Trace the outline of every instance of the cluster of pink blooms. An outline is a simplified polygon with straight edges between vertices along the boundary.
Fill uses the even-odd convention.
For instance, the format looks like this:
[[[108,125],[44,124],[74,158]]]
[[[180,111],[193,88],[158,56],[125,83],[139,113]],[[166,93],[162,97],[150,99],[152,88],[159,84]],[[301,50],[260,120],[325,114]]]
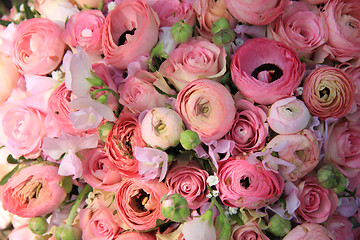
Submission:
[[[134,239],[154,240],[331,239],[360,239],[360,158],[360,0],[120,0],[33,0],[12,8],[9,15],[2,17],[0,31],[0,229],[12,229],[8,239],[96,239],[111,240]]]

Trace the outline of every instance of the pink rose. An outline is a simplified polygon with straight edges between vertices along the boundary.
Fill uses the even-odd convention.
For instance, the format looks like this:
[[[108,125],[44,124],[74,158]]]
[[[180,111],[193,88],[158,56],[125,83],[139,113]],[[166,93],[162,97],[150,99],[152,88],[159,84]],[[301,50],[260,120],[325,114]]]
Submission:
[[[283,239],[284,240],[312,240],[316,239],[321,240],[334,240],[336,239],[326,228],[321,225],[314,223],[304,223],[302,224],[297,226],[290,231]]]
[[[43,18],[31,18],[20,23],[15,33],[14,40],[14,44],[13,59],[18,69],[21,73],[44,75],[51,72],[53,70],[61,63],[65,48],[65,44],[61,38],[61,29],[50,20]]]
[[[4,103],[8,98],[11,94],[12,90],[15,88],[18,81],[20,77],[20,74],[17,69],[11,57],[11,56],[8,55],[4,53],[0,52],[0,73],[2,77],[2,79],[0,82],[0,105]]]
[[[244,225],[233,225],[231,228],[231,235],[230,240],[249,240],[247,239],[256,240],[270,240],[262,231],[261,229],[256,222],[249,222]]]
[[[352,107],[354,99],[354,85],[348,75],[338,68],[327,66],[320,67],[312,71],[305,79],[303,85],[303,92],[302,97],[312,115],[316,116],[323,120],[330,117],[333,118],[340,118],[348,114]]]
[[[327,223],[326,227],[329,232],[336,238],[334,239],[351,240],[355,240],[354,236],[352,232],[353,224],[346,218],[342,216],[335,215],[331,217]]]
[[[117,120],[114,125],[111,129],[106,140],[105,146],[106,148],[106,153],[109,158],[109,162],[107,163],[111,169],[115,171],[119,171],[123,176],[128,177],[134,177],[138,176],[139,172],[138,167],[138,160],[134,156],[134,150],[135,146],[143,147],[147,146],[141,136],[141,132],[138,120],[136,115],[129,113],[122,113]]]
[[[320,11],[316,13],[312,12],[305,3],[292,1],[290,5],[287,6],[282,14],[274,21],[268,25],[268,31],[274,40],[282,42],[286,44],[295,50],[299,56],[303,56],[307,58],[311,58],[311,54],[320,46],[325,43],[327,35],[326,29],[319,15]]]
[[[156,180],[151,180],[146,183],[140,180],[129,178],[122,181],[115,194],[115,204],[117,212],[121,218],[129,227],[138,231],[150,230],[156,226],[156,219],[164,219],[161,213],[161,207],[160,200],[162,196],[168,192],[165,184]]]
[[[304,180],[297,185],[298,191],[297,197],[300,201],[300,205],[296,211],[297,215],[303,219],[308,222],[317,223],[322,223],[326,221],[334,212],[336,208],[338,203],[338,199],[336,194],[331,190],[325,189],[320,185],[315,177],[305,177]]]
[[[246,41],[238,50],[233,57],[230,68],[233,82],[242,94],[246,97],[251,99],[260,104],[271,104],[280,99],[291,96],[295,90],[300,84],[304,75],[305,65],[301,63],[295,51],[289,47],[276,41],[264,38],[255,38]]]
[[[200,168],[196,163],[192,162],[188,162],[187,164],[176,164],[171,167],[167,174],[166,180],[165,181],[166,185],[169,189],[169,194],[179,193],[188,201],[190,209],[196,209],[202,206],[209,199],[205,196],[209,193],[206,182],[209,176],[208,172]]]
[[[324,7],[321,13],[329,30],[328,31],[328,43],[327,41],[328,48],[327,50],[330,54],[333,59],[343,62],[353,59],[358,59],[360,56],[360,2],[356,0],[337,0],[333,1],[328,1]]]
[[[277,18],[283,11],[285,6],[286,6],[291,2],[288,0],[266,0],[268,1],[260,0],[251,1],[243,0],[225,0],[228,11],[239,21],[245,23],[256,25],[264,25],[268,24]]]
[[[133,232],[129,231],[127,232],[123,232],[113,239],[116,240],[130,240],[128,239],[135,240],[155,240],[156,238],[153,234],[149,233]]]
[[[182,118],[187,128],[198,133],[198,134],[203,141],[208,142],[222,138],[231,128],[233,123],[236,111],[234,101],[229,91],[224,86],[217,82],[206,79],[200,79],[190,83],[178,94],[176,104],[176,109]]]
[[[137,0],[126,0],[119,3],[107,16],[105,22],[102,39],[102,46],[105,57],[105,61],[111,65],[121,69],[125,69],[129,63],[135,60],[142,55],[148,54],[157,42],[158,40],[158,36],[159,20],[157,15],[148,5],[145,1]]]
[[[360,148],[358,147],[360,143],[360,126],[358,123],[346,122],[339,122],[334,125],[327,142],[327,151],[326,158],[336,164],[340,170],[345,176],[350,177],[354,177],[358,175],[360,171],[360,163],[359,159],[360,155]]]
[[[64,201],[67,195],[64,189],[58,184],[62,181],[63,177],[58,175],[58,167],[51,165],[34,164],[21,170],[11,177],[9,181],[4,186],[2,197],[3,208],[8,211],[21,217],[32,217],[44,215],[52,212],[59,207],[60,203]]]
[[[163,62],[160,67],[159,72],[168,79],[170,84],[171,84],[179,91],[183,89],[186,85],[195,80],[205,78],[211,79],[216,81],[220,81],[226,71],[226,54],[224,49],[205,39],[200,38],[198,39],[192,39],[187,42],[182,44],[171,53],[168,59]]]
[[[246,100],[241,99],[236,102],[237,107],[237,111],[233,125],[231,130],[225,135],[225,139],[232,140],[235,142],[235,146],[232,152],[232,155],[238,155],[242,153],[247,153],[256,151],[260,150],[264,147],[266,138],[268,134],[268,125],[266,122],[266,112],[260,107],[258,107]]]
[[[251,209],[257,209],[275,202],[280,196],[284,188],[284,180],[277,174],[271,171],[265,170],[261,163],[255,165],[248,163],[246,158],[237,157],[237,158],[232,157],[225,161],[219,162],[218,176],[219,180],[219,184],[217,185],[219,192],[220,198],[225,205],[233,207],[245,207]]]

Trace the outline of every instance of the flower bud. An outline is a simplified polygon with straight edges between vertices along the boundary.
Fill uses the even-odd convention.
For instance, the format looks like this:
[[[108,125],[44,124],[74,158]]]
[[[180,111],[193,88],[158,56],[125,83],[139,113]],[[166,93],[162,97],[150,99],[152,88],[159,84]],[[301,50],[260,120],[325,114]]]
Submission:
[[[221,18],[215,22],[213,24],[211,29],[211,33],[214,34],[215,34],[222,30],[229,29],[230,27],[230,26],[229,22],[227,18],[223,17],[224,18]]]
[[[178,43],[183,43],[187,42],[189,38],[192,34],[193,30],[191,26],[183,21],[179,21],[172,26],[171,31],[172,36],[174,40]]]
[[[190,212],[187,200],[181,195],[178,193],[174,194],[168,196],[165,194],[161,200],[161,212],[163,216],[174,221],[179,222],[185,222],[189,216]]]
[[[346,177],[345,177],[342,173],[338,182],[338,184],[334,189],[333,187],[333,191],[337,194],[340,194],[341,193],[346,189],[348,185],[348,181]]]
[[[324,165],[317,173],[317,178],[322,187],[329,189],[336,188],[339,184],[342,176],[344,177],[339,170],[335,167],[331,165]],[[341,187],[339,186],[339,190],[340,190]],[[345,179],[345,183],[346,183],[346,177]],[[344,183],[344,180],[342,180],[343,181]]]
[[[45,218],[46,217],[34,217],[29,220],[29,225],[28,223],[29,228],[34,234],[41,235],[47,232],[48,228],[48,224]]]
[[[216,45],[221,46],[225,45],[231,42],[235,39],[235,34],[233,30],[229,29],[223,29],[225,30],[221,30],[214,35],[213,37],[213,41]]]
[[[193,131],[189,130],[186,130],[182,132],[180,136],[180,142],[182,146],[184,149],[189,150],[193,149],[199,145],[201,141],[197,133]]]
[[[98,131],[100,139],[101,140],[104,142],[106,142],[106,140],[110,131],[114,124],[115,123],[109,122],[104,123],[103,125],[99,126]]]
[[[291,229],[291,225],[290,221],[283,218],[279,215],[275,214],[277,215],[273,215],[270,219],[269,222],[270,228],[269,226],[268,231],[272,233],[275,236],[280,237],[284,237]]]
[[[55,231],[55,236],[56,240],[80,240],[81,238],[81,230],[77,228],[65,225],[60,225],[62,226],[57,227]]]

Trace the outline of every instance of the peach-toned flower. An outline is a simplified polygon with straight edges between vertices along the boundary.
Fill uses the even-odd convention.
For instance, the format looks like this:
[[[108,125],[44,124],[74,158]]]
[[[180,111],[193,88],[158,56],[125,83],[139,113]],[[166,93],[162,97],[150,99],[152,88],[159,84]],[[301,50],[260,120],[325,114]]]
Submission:
[[[302,224],[297,226],[290,231],[283,239],[284,240],[311,240],[315,239],[324,240],[334,240],[336,239],[326,228],[321,225],[314,223],[304,223]]]
[[[0,52],[0,75],[2,76],[2,80],[0,82],[0,105],[4,103],[8,98],[10,96],[13,89],[16,85],[20,77],[20,74],[17,69],[11,57],[11,56],[8,55],[2,52]]]

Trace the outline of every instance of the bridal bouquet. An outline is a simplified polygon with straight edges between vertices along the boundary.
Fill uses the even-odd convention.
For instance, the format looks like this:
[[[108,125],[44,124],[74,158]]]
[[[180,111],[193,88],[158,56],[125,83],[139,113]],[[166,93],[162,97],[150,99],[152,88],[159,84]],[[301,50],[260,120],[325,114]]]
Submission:
[[[133,239],[156,240],[325,239],[360,239],[360,194],[357,190],[360,182],[360,2],[355,0],[128,0],[30,0],[15,3],[8,15],[1,17],[0,38],[0,162],[0,229],[10,229],[9,239],[103,239],[112,240]]]

